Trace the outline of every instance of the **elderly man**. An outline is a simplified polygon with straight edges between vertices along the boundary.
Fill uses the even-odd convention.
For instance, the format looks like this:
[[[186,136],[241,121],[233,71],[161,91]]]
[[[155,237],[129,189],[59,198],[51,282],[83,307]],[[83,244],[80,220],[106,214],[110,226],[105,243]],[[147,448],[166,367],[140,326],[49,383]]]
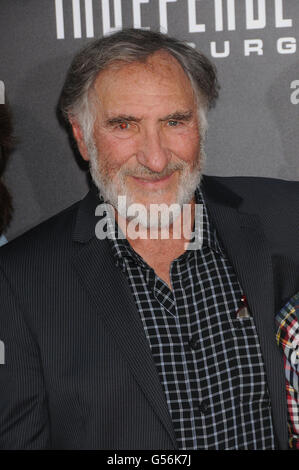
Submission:
[[[287,448],[289,437],[284,362],[276,342],[275,314],[299,288],[298,212],[299,202],[298,183],[252,178],[219,178],[203,176],[206,113],[217,97],[218,88],[215,69],[201,53],[168,36],[144,30],[125,30],[91,43],[74,58],[60,98],[61,110],[68,119],[82,157],[89,162],[94,185],[86,198],[13,242],[1,251],[1,288],[0,335],[5,347],[5,361],[0,370],[0,444],[1,448],[119,449],[262,449]],[[153,220],[151,209],[155,207],[176,208],[169,218],[164,210]],[[189,213],[187,231],[176,230],[185,226],[184,213]],[[145,208],[135,218],[133,208]],[[105,220],[105,230],[99,231],[99,222]],[[125,198],[125,204],[119,204],[119,196]],[[135,230],[127,230],[133,220]]]

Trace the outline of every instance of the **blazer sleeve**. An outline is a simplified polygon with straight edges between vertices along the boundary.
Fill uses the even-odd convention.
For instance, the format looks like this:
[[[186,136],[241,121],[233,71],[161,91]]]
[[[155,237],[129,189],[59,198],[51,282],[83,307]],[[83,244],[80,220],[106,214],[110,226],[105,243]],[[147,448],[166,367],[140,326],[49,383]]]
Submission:
[[[9,283],[0,269],[0,365],[0,449],[45,449],[50,447],[50,430],[47,405],[47,400],[38,346],[26,322],[17,300],[10,287]]]

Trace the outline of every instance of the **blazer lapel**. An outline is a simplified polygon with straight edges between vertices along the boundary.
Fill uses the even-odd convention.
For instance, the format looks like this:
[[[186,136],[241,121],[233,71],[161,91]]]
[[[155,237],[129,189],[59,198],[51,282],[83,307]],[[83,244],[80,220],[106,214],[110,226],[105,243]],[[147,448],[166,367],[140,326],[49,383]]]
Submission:
[[[284,364],[282,356],[275,342],[275,302],[271,254],[260,223],[258,216],[239,212],[238,208],[241,204],[242,199],[223,186],[217,198],[217,191],[214,187],[212,192],[208,184],[204,184],[204,193],[210,215],[227,255],[231,261],[248,302],[249,307],[254,317],[265,365],[272,408],[273,422],[280,448],[287,448],[288,437],[287,430],[287,417]]]
[[[171,437],[174,447],[177,447],[174,431],[166,400],[144,331],[143,326],[125,275],[115,265],[107,240],[98,240],[95,236],[95,226],[99,219],[95,217],[95,208],[99,201],[95,194],[89,193],[79,208],[73,239],[83,245],[73,259],[73,264],[81,280],[83,286],[89,293],[94,302],[97,311],[109,331],[128,366],[137,382]]]

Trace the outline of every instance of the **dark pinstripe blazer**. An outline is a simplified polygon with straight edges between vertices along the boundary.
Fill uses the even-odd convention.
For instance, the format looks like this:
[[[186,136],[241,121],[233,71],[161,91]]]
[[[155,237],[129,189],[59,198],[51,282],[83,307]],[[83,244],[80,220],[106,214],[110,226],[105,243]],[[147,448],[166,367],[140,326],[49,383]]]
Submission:
[[[98,203],[95,190],[91,190],[84,200],[76,204],[0,249],[0,339],[5,343],[5,364],[0,365],[0,447],[6,449],[36,449],[43,448],[66,449],[175,449],[176,443],[173,428],[164,395],[136,307],[125,274],[115,267],[107,240],[98,240],[94,234],[96,221],[95,208]],[[273,419],[277,441],[280,448],[287,448],[287,416],[283,362],[275,340],[275,314],[293,294],[299,290],[299,245],[298,234],[299,184],[259,178],[218,178],[205,176],[203,180],[203,189],[211,217],[246,295],[252,313],[255,319],[265,364],[273,412]]]

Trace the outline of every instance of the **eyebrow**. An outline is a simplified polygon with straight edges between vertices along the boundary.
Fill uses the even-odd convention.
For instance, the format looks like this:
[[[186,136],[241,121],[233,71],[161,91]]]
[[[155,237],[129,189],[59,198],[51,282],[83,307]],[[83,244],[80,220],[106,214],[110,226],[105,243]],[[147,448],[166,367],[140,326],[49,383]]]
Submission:
[[[180,121],[188,121],[192,119],[193,113],[192,111],[177,111],[175,112],[170,114],[160,119],[159,121],[163,122],[171,120]],[[124,122],[137,122],[137,123],[142,121],[142,118],[138,118],[134,116],[122,114],[108,119],[106,121],[106,125],[110,126],[116,124]]]
[[[128,122],[140,122],[141,120],[142,119],[129,115],[120,115],[115,117],[107,119],[106,122],[107,125],[111,125],[121,123],[125,121]]]
[[[178,121],[188,121],[192,119],[193,113],[192,111],[182,112],[183,111],[178,111],[168,115],[161,119],[159,120],[162,121],[167,121],[171,120]]]

